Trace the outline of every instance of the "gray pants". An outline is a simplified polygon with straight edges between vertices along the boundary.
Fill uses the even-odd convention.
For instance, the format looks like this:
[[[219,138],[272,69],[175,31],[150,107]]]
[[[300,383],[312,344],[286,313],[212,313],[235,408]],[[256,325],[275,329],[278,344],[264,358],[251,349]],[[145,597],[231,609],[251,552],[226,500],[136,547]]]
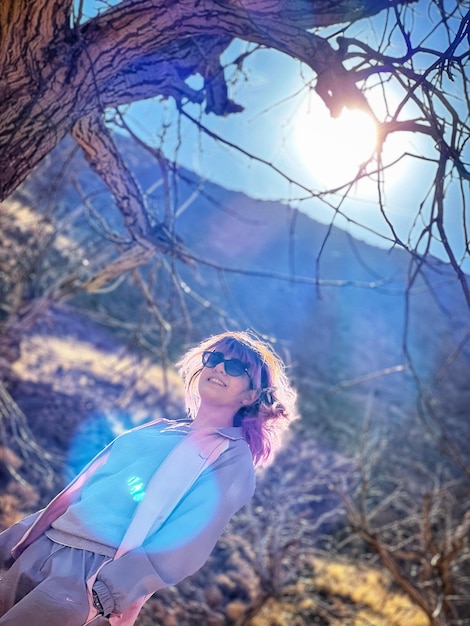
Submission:
[[[8,570],[0,573],[0,626],[83,626],[90,610],[85,580],[96,571],[107,557],[83,550],[61,546],[43,535],[24,551]],[[99,617],[93,621],[93,626],[104,626],[109,623],[107,619]]]

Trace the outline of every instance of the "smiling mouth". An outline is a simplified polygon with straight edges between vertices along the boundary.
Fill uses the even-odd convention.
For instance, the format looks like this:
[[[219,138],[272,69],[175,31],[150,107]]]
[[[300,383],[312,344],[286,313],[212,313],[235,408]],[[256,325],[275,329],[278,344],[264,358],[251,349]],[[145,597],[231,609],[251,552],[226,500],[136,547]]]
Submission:
[[[220,386],[226,387],[226,385],[224,382],[217,378],[213,377],[209,377],[208,380],[210,382],[216,384]]]

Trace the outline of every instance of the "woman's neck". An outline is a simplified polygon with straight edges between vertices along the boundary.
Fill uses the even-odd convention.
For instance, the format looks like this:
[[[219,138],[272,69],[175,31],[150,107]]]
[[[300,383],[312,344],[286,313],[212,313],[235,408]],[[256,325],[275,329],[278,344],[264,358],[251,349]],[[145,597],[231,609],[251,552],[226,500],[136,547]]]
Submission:
[[[201,406],[198,411],[191,425],[196,428],[206,428],[210,427],[221,428],[225,428],[232,427],[234,417],[231,412],[224,411],[222,407],[215,407]]]

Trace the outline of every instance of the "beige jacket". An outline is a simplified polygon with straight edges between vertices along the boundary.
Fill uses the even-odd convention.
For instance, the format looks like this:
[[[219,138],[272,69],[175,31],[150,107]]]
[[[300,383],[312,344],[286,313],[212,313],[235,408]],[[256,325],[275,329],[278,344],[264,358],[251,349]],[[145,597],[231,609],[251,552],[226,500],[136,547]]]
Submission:
[[[92,601],[92,587],[97,591],[112,626],[132,626],[143,604],[155,591],[174,584],[196,571],[203,565],[228,521],[254,494],[255,480],[251,454],[239,428],[189,430],[183,440],[160,466],[154,474],[148,486],[146,498],[140,503],[114,558],[107,560],[87,583],[89,594],[89,616],[85,624],[93,624],[97,616]],[[204,529],[190,542],[165,552],[152,550],[152,542],[158,542],[158,533],[163,523],[174,526],[174,532],[185,532],[179,517],[171,515],[177,505],[191,507],[192,500],[197,501],[198,479],[209,466],[217,482],[221,498],[214,515]],[[19,523],[17,535],[19,539],[12,551],[13,558],[17,558],[33,541],[48,529],[53,521],[62,515],[70,504],[78,499],[85,483],[107,460],[113,449],[113,442],[92,460],[88,466],[43,510]],[[157,420],[138,428],[165,427],[175,424],[167,420]],[[120,436],[131,436],[136,429]]]

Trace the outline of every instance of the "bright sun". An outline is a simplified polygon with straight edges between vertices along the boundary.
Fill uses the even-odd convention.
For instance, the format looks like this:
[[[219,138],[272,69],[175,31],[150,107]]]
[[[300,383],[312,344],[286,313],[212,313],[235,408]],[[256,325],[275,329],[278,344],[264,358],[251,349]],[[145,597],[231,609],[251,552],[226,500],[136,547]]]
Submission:
[[[363,111],[345,109],[337,119],[331,117],[327,109],[319,100],[312,100],[295,115],[293,133],[294,149],[308,175],[313,177],[318,184],[327,187],[333,187],[341,185],[351,180],[357,173],[359,166],[373,155],[377,140],[377,127],[372,117]]]

